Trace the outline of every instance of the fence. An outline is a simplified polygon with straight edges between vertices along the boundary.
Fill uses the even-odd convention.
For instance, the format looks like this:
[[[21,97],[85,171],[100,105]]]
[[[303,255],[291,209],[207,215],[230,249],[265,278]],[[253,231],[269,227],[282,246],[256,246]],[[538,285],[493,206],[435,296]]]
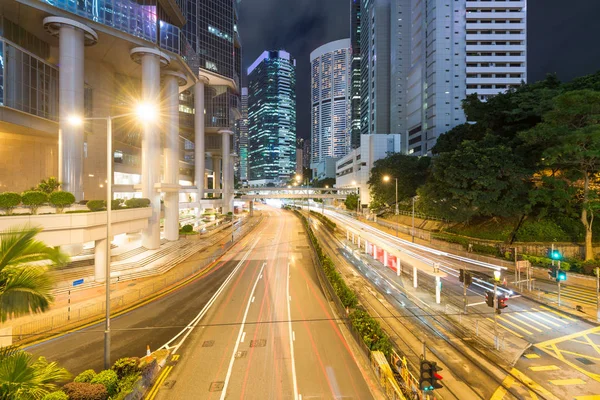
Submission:
[[[113,283],[111,290],[112,294],[110,302],[112,313],[118,313],[123,310],[158,294],[165,289],[194,276],[200,273],[204,270],[218,258],[225,254],[233,244],[230,243],[226,246],[218,249],[212,254],[189,266],[171,269],[159,278],[136,289],[128,287],[129,283]],[[13,343],[23,342],[35,336],[42,335],[47,336],[63,332],[104,316],[106,301],[83,305],[75,304],[60,310],[50,311],[43,316],[32,321],[26,322],[12,326]],[[237,241],[241,240],[245,236],[262,221],[262,216],[243,227],[241,234],[236,237]],[[219,237],[216,242],[230,235],[228,231]],[[118,294],[120,285],[125,287],[122,294]],[[186,258],[190,257],[194,254],[189,254]]]

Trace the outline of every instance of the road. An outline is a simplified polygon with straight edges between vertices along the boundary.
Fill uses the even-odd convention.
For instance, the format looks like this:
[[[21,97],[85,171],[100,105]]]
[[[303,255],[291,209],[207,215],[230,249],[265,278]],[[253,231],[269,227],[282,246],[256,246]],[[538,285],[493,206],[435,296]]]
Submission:
[[[236,271],[226,283],[219,295],[198,324],[172,344],[174,353],[171,372],[157,392],[151,392],[149,398],[168,399],[231,399],[235,398],[246,399],[363,399],[374,398],[342,331],[320,289],[311,256],[308,239],[300,222],[292,213],[274,209],[273,215],[258,232],[245,239],[241,250],[231,260],[236,266]]]
[[[497,318],[498,328],[510,342],[522,341],[531,347],[513,360],[507,359],[504,363],[513,375],[507,375],[504,386],[497,389],[492,398],[498,400],[507,394],[505,388],[521,385],[515,377],[521,376],[521,381],[533,381],[528,387],[545,398],[564,398],[587,399],[600,394],[600,327],[513,293],[513,297],[508,300],[509,307]],[[465,268],[483,273],[492,271],[491,267],[478,262],[458,257],[423,246],[415,246],[409,242],[395,237],[369,225],[330,210],[324,212],[341,227],[345,224],[364,230],[397,248],[404,248],[441,265],[441,269],[448,274],[442,281],[442,304],[451,310],[445,312],[447,318],[456,320],[463,307],[463,288],[458,279],[459,268]],[[402,278],[396,276],[396,271],[384,266],[376,260],[370,260],[371,276],[367,275],[384,295],[412,291],[412,268],[403,268]],[[479,320],[479,329],[484,328],[493,335],[494,317],[489,307],[482,303],[489,284],[483,281],[477,281],[468,289],[469,313]],[[418,276],[419,288],[432,292],[435,284],[433,277],[419,271]],[[465,319],[454,324],[474,330],[464,325],[473,318]],[[491,351],[499,357],[504,353]],[[523,370],[530,379],[525,379]],[[534,392],[530,398],[537,398]]]

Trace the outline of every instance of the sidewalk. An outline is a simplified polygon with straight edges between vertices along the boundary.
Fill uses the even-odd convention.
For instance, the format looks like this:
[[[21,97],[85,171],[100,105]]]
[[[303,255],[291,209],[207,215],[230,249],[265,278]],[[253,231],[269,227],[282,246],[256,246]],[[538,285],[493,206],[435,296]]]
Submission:
[[[111,305],[112,315],[121,313],[136,305],[148,301],[188,279],[208,271],[215,260],[224,254],[231,246],[231,232],[227,230],[216,234],[205,241],[198,240],[195,246],[191,249],[194,253],[180,255],[176,263],[165,272],[159,275],[133,276],[127,282],[112,280],[111,289]],[[0,330],[8,328],[12,330],[12,342],[24,345],[38,339],[68,332],[79,328],[84,325],[102,320],[105,312],[105,292],[104,283],[94,282],[93,286],[63,292],[55,295],[55,300],[47,312],[18,318],[10,320],[0,326]],[[262,221],[262,216],[247,219],[236,235],[236,243],[240,240]]]

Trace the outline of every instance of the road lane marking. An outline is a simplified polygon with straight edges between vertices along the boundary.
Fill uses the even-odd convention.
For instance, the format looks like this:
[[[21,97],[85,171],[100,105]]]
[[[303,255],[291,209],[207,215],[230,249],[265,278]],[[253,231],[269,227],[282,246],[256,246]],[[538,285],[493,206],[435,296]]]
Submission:
[[[558,343],[581,337],[588,334],[600,332],[600,327],[595,327],[590,329],[578,332],[564,336],[552,339],[536,344],[536,347],[541,348],[539,347],[544,347],[549,345]]]
[[[498,324],[500,327],[506,330],[516,336],[520,338],[522,338],[524,337],[520,334],[508,328],[501,324]],[[494,323],[494,320],[490,318],[485,318],[489,321],[493,323]]]
[[[550,383],[557,386],[578,385],[585,384],[586,382],[581,379],[577,378],[572,379],[553,380],[549,380]]]
[[[294,351],[293,340],[292,320],[291,313],[290,304],[289,300],[287,304],[288,318],[288,329],[290,337],[290,350],[291,358],[292,374],[294,395],[294,399],[298,400],[298,389],[296,372]],[[288,267],[287,276],[286,291],[289,298],[291,299],[290,292],[290,265],[291,264],[287,263],[287,269]]]
[[[537,308],[533,308],[531,309],[545,316],[546,317],[551,318],[563,324],[567,325],[570,323],[565,321],[564,321],[561,319],[551,315],[543,311],[539,310],[535,309]]]
[[[198,314],[189,324],[170,340],[160,348],[170,349],[173,348],[172,354],[176,353],[184,342],[207,312],[228,284],[233,278],[233,277],[241,267],[260,240],[260,235],[255,241],[251,248],[245,254],[231,273],[215,293]],[[172,342],[185,333],[185,334],[179,343],[174,346],[170,346]]]
[[[245,339],[246,333],[247,332],[243,332],[243,334],[240,341],[243,343]]]
[[[292,300],[291,296],[289,296],[289,302],[293,301]],[[289,277],[288,276],[288,278],[289,278]]]
[[[293,336],[293,341],[295,341],[295,331],[292,332]]]
[[[533,335],[533,333],[506,319],[502,317],[496,317],[503,322],[508,324],[521,331],[522,331],[527,334],[532,335]]]
[[[530,370],[536,372],[549,371],[558,370],[561,368],[555,365],[548,365],[546,366],[539,366],[529,367]]]
[[[172,357],[172,361],[179,361],[177,360],[181,357],[180,356],[179,354],[174,354]]]
[[[511,369],[511,374],[533,391],[540,393],[547,400],[560,400],[556,396],[524,374],[520,371],[515,368]]]
[[[507,389],[510,389],[512,385],[515,381],[514,377],[510,375],[507,375],[501,384],[496,390],[493,394],[490,400],[502,400],[507,393]]]
[[[240,328],[238,335],[238,339],[236,342],[230,361],[228,369],[221,394],[220,399],[223,400],[225,399],[229,382],[231,377],[233,365],[235,360],[235,356],[238,350],[241,338],[248,314],[251,302],[251,297],[253,296],[259,281],[262,276],[265,264],[263,264],[259,273],[259,276],[254,283],[245,311]]]
[[[171,366],[166,366],[154,384],[151,390],[148,394],[146,398],[148,400],[153,400],[156,396],[160,388],[173,367]]]
[[[253,295],[251,302],[254,303],[255,299],[255,298]]]
[[[530,314],[540,319],[545,322],[550,324],[556,327],[560,327],[562,326],[558,324],[541,316],[539,312],[537,314],[532,312],[527,312]]]
[[[506,314],[507,316],[508,317],[526,326],[531,329],[532,329],[540,333],[542,333],[542,330],[521,320],[515,316],[511,314]]]
[[[578,400],[600,400],[600,395],[596,394],[597,395],[591,395],[577,396],[573,399]]]
[[[524,314],[519,314],[517,315],[528,320],[540,326],[549,330],[553,329],[552,328],[537,321],[532,318],[527,316]]]
[[[541,357],[537,354],[526,354],[525,357],[529,359],[537,359]]]
[[[542,305],[539,305],[540,308],[555,314],[560,316],[571,321],[576,322],[577,322],[577,320],[568,316],[564,314],[553,310],[549,308]]]

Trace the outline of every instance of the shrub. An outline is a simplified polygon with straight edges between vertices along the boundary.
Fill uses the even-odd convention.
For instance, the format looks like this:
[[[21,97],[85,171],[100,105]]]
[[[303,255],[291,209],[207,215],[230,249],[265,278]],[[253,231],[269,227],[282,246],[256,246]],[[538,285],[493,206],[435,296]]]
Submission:
[[[392,346],[388,336],[384,332],[379,323],[366,312],[356,308],[349,316],[351,322],[354,328],[357,330],[364,342],[371,351],[382,351],[387,356],[391,355]]]
[[[581,263],[581,268],[583,273],[591,275],[595,275],[595,268],[600,268],[600,259],[595,259],[597,260],[591,260]],[[561,264],[561,269],[562,267],[562,262]]]
[[[118,379],[116,372],[112,370],[104,370],[97,374],[90,382],[92,384],[100,384],[104,385],[109,396],[112,396],[117,393]]]
[[[194,230],[192,225],[186,224],[188,225],[184,225],[181,229],[181,232],[186,233],[190,233]]]
[[[118,388],[118,392],[116,396],[111,397],[112,400],[124,400],[129,394],[133,392],[135,385],[140,378],[140,372],[132,375],[128,375],[119,381]]]
[[[103,200],[91,200],[87,202],[86,206],[87,206],[89,210],[94,212],[103,210],[106,206],[106,202]]]
[[[150,206],[151,202],[149,199],[145,198],[133,198],[125,201],[126,206],[130,208],[141,208]]]
[[[517,241],[522,242],[537,242],[570,241],[571,237],[555,222],[551,220],[541,220],[539,221],[525,221],[518,230],[516,236]]]
[[[114,210],[120,209],[122,206],[124,202],[123,199],[115,199],[111,201],[111,208]]]
[[[0,194],[0,208],[6,210],[7,215],[12,215],[12,210],[20,204],[22,199],[20,194],[12,192],[5,192]]]
[[[41,399],[44,400],[69,400],[69,397],[65,392],[61,391],[56,391],[47,394]]]
[[[33,214],[37,214],[37,211],[40,206],[48,202],[48,196],[46,193],[39,191],[27,191],[22,194],[22,202],[24,205],[29,206]]]
[[[67,207],[75,203],[75,197],[72,193],[63,191],[52,192],[49,196],[49,201],[52,205],[56,207],[58,213],[62,213],[65,207]]]
[[[92,369],[88,369],[79,374],[76,378],[75,376],[74,382],[80,382],[89,383],[96,375],[95,371]]]
[[[80,205],[85,205],[87,204],[89,200],[82,200],[77,203]]]
[[[138,366],[139,362],[139,358],[135,357],[125,357],[127,358],[122,358],[118,360],[113,364],[112,369],[116,373],[119,380],[120,380],[127,376],[131,375],[135,375],[139,373],[140,369]]]
[[[96,384],[81,382],[72,382],[67,384],[63,387],[63,391],[67,394],[69,400],[108,400],[108,394],[105,386],[101,384]]]
[[[49,194],[55,191],[56,191],[60,188],[61,184],[55,177],[50,177],[46,180],[41,180],[37,187],[33,190],[41,191],[47,194]]]

